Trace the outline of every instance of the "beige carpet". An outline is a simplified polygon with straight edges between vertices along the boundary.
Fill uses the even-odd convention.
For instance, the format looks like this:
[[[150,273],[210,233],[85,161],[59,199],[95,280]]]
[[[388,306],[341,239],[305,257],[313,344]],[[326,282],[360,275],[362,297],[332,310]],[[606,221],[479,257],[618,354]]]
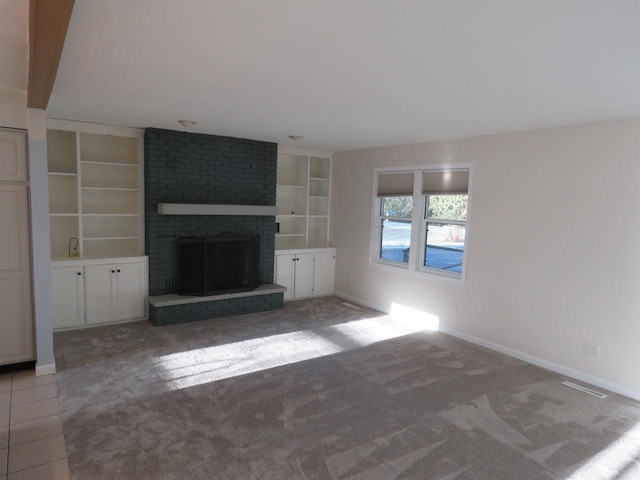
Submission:
[[[58,388],[72,479],[231,479],[384,480],[388,479],[489,480],[623,480],[640,479],[640,403],[610,393],[602,400],[563,386],[561,376],[423,328],[408,318],[392,318],[366,308],[351,309],[335,297],[286,303],[284,310],[157,328],[145,322],[55,334]]]

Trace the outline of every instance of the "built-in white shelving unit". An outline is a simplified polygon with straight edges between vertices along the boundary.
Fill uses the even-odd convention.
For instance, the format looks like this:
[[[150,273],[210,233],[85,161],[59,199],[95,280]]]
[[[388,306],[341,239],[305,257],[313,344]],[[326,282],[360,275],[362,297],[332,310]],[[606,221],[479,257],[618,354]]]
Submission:
[[[280,146],[278,156],[277,189],[277,198],[278,214],[276,218],[279,228],[276,238],[276,250],[306,248],[319,248],[328,246],[330,201],[331,153],[313,151],[297,148]]]
[[[49,195],[51,239],[51,255],[53,259],[69,258],[69,247],[72,236],[79,240],[77,253],[84,258],[130,255],[141,255],[144,249],[143,228],[143,174],[142,147],[143,131],[138,129],[115,127],[57,120],[48,120],[47,139],[49,178]]]

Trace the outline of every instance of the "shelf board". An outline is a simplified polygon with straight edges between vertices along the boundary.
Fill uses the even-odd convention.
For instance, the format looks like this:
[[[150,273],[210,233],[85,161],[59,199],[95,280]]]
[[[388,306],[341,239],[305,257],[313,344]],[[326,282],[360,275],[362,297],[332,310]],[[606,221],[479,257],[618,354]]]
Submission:
[[[280,214],[276,216],[277,219],[288,218],[305,218],[308,216],[306,215],[294,215]]]
[[[139,240],[140,238],[139,236],[135,236],[107,237],[90,237],[84,236],[83,239],[85,241],[89,241],[120,240]]]
[[[139,214],[133,213],[93,213],[83,212],[82,216],[87,216],[108,217],[135,217],[139,216]]]
[[[114,162],[90,161],[86,160],[81,160],[81,164],[101,165],[108,166],[114,166],[131,167],[138,168],[139,164],[126,163]]]
[[[328,218],[328,215],[308,215],[309,218]]]
[[[302,189],[307,189],[307,185],[301,185],[283,184],[277,184],[277,187],[293,188]]]
[[[92,190],[113,191],[131,191],[136,192],[140,190],[136,188],[111,187],[96,187],[82,186],[81,188],[84,190]]]
[[[280,233],[276,233],[276,237],[304,237],[307,235],[303,233],[299,234],[292,234]]]
[[[323,181],[329,181],[329,178],[327,177],[309,177],[310,180]]]
[[[326,195],[309,195],[309,198],[312,199],[328,199],[328,196]]]
[[[76,217],[80,215],[79,213],[50,213],[48,214],[52,217],[56,216],[57,217]]]
[[[62,172],[48,172],[48,175],[53,176],[64,176],[77,177],[78,174],[76,173]]]

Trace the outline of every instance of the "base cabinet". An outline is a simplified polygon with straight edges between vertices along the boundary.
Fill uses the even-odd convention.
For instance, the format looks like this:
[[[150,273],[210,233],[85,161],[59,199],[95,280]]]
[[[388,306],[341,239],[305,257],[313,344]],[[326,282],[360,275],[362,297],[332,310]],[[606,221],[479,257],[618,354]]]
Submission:
[[[287,300],[330,295],[334,294],[335,272],[335,249],[330,248],[293,251],[276,251],[275,260],[275,283],[284,286],[288,289],[284,294],[284,300]]]
[[[54,313],[54,329],[99,325],[147,318],[146,306],[148,294],[147,257],[131,257],[121,259],[75,260],[55,262],[52,266],[52,274]]]

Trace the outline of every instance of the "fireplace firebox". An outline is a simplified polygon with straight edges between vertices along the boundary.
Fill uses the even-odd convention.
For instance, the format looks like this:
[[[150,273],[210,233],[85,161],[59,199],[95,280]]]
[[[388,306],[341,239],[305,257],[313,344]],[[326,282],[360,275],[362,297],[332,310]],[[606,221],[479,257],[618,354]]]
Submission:
[[[241,237],[237,236],[220,236],[216,237],[183,237],[178,239],[178,293],[182,295],[196,295],[200,296],[249,291],[256,289],[260,284],[260,240],[258,236]]]

